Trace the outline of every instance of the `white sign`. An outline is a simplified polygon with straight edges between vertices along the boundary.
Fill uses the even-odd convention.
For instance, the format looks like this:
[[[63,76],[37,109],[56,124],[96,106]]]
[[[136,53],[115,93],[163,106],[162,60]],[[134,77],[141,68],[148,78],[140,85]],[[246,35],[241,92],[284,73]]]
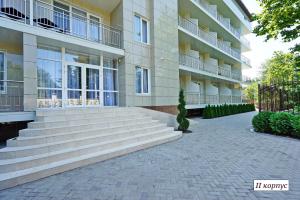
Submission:
[[[289,180],[254,180],[254,190],[257,191],[288,191],[289,189]]]

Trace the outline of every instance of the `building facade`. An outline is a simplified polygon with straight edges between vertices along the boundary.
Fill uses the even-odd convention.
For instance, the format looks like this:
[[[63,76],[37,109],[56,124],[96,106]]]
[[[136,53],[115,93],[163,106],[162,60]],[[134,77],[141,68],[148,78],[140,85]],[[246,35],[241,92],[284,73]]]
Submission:
[[[251,50],[249,43],[243,36],[251,32],[250,14],[240,0],[112,0],[108,1],[84,0],[0,0],[0,122],[30,120],[34,118],[34,112],[38,109],[56,109],[72,107],[92,107],[135,106],[146,107],[167,112],[175,113],[179,89],[184,89],[189,109],[200,108],[208,104],[241,103],[242,98],[241,89],[242,68],[250,67],[250,61],[242,56],[243,52]]]

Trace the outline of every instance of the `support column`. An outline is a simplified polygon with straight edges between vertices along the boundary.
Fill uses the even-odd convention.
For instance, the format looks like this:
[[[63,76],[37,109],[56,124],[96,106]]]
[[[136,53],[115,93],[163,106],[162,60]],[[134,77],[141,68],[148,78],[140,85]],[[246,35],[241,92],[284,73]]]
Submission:
[[[33,0],[29,0],[29,21],[30,25],[33,25],[33,11],[34,13],[33,4]]]
[[[34,35],[23,33],[23,55],[24,77],[24,111],[35,111],[37,107],[37,68],[36,64],[37,56],[37,37]]]

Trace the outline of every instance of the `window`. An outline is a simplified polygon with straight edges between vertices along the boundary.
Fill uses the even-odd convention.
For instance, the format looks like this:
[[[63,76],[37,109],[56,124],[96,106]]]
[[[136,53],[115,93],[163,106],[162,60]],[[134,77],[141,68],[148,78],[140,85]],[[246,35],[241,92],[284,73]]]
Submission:
[[[150,80],[149,78],[150,72],[149,74],[149,69],[138,67],[136,67],[136,93],[139,94],[147,94],[151,93],[149,91]]]
[[[137,15],[135,15],[134,18],[134,25],[135,39],[136,41],[144,43],[149,44],[149,25],[148,21]]]
[[[5,58],[5,54],[4,52],[0,52],[0,93],[4,93],[6,90],[6,69]]]

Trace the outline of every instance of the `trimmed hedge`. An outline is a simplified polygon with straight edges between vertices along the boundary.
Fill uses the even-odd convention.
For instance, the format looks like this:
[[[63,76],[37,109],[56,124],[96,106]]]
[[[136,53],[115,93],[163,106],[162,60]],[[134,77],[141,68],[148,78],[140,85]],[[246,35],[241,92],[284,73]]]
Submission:
[[[208,119],[220,117],[225,116],[242,113],[248,112],[255,111],[255,106],[252,104],[237,104],[229,105],[225,104],[223,105],[209,105],[204,108],[203,114],[203,118]]]
[[[255,131],[260,132],[272,133],[272,129],[270,123],[270,118],[273,113],[271,112],[260,112],[259,114],[253,117],[252,122],[253,126],[255,130]]]
[[[279,135],[295,137],[300,138],[300,116],[298,116],[285,112],[262,112],[252,118],[252,124],[253,126],[255,131],[269,133]]]

